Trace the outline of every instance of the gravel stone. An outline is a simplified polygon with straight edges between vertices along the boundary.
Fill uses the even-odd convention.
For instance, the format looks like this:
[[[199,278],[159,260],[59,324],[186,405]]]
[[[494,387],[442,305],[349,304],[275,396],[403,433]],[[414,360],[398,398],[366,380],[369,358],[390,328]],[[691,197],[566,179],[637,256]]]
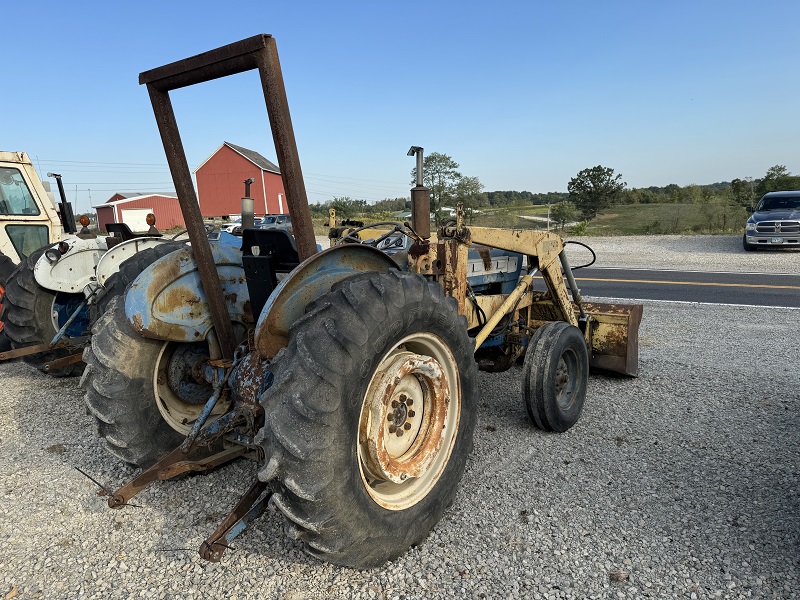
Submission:
[[[583,415],[576,426],[562,435],[539,432],[529,421],[521,399],[521,368],[479,376],[479,410],[474,449],[454,504],[426,541],[382,568],[359,572],[318,562],[284,535],[281,516],[270,510],[235,542],[220,564],[203,563],[196,550],[255,478],[256,464],[241,460],[207,475],[157,483],[135,498],[140,507],[109,511],[95,486],[75,466],[112,488],[136,474],[107,453],[85,411],[78,380],[48,378],[22,362],[0,363],[0,595],[22,599],[99,598],[279,598],[284,599],[349,598],[800,598],[800,408],[797,341],[800,310],[646,301],[640,336],[640,375],[637,379],[592,374]],[[788,252],[743,254],[732,236],[665,236],[657,238],[590,238],[603,266],[635,266],[798,273],[800,254]],[[625,572],[629,578],[612,582],[611,574]]]

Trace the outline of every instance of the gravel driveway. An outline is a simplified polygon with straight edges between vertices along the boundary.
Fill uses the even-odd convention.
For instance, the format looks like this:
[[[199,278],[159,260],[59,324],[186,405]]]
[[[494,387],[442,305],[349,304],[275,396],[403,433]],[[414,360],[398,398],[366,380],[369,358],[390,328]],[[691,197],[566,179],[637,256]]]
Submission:
[[[0,594],[5,598],[453,598],[800,598],[800,433],[797,333],[800,329],[799,310],[646,302],[640,337],[640,376],[636,379],[592,375],[582,420],[566,434],[545,434],[532,427],[521,402],[519,367],[502,374],[479,374],[480,400],[475,448],[454,505],[425,542],[383,568],[360,572],[316,562],[283,534],[280,516],[268,511],[219,564],[204,563],[195,552],[203,538],[213,530],[255,475],[255,466],[245,460],[210,474],[157,484],[134,500],[142,507],[111,511],[96,494],[96,487],[73,467],[79,467],[112,487],[134,474],[107,454],[84,410],[78,379],[51,379],[18,362],[0,365],[3,381],[0,391]],[[637,243],[638,253],[630,254],[632,238],[591,240],[604,266],[627,266],[617,262],[627,256],[633,266],[694,265],[682,239],[670,236]],[[752,260],[769,262],[768,266],[742,266],[744,270],[798,271],[799,253],[754,253]],[[729,256],[700,240],[704,253],[730,265],[756,265],[744,251]]]

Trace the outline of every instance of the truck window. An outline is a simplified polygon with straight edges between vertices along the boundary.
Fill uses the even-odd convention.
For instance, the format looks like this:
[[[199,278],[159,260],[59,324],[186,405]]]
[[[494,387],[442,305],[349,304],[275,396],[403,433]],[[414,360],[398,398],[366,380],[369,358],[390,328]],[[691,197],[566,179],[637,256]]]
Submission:
[[[9,167],[0,167],[0,214],[9,215],[39,215],[40,211],[21,173],[18,169]]]
[[[17,253],[21,258],[29,256],[30,254],[48,243],[48,227],[45,225],[16,225],[8,224],[5,228],[7,234]]]

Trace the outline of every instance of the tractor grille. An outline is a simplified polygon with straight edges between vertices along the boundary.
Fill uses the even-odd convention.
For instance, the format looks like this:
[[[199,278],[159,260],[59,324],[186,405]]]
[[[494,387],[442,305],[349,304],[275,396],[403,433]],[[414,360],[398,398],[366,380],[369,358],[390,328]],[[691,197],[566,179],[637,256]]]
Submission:
[[[795,234],[800,233],[800,221],[764,221],[757,223],[756,230],[758,233],[773,234]]]

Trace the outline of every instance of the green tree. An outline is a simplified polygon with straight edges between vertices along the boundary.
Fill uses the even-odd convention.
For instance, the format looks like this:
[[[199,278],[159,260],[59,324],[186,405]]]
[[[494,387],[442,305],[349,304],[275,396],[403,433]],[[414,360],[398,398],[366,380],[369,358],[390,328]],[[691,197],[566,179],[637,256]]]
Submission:
[[[754,193],[754,189],[752,181],[748,181],[736,178],[730,182],[730,194],[733,201],[742,206],[752,206],[755,202]]]
[[[575,206],[570,202],[560,202],[552,206],[550,213],[552,219],[563,232],[565,226],[568,222],[572,222],[576,220],[578,216],[578,212]]]
[[[433,152],[424,157],[423,168],[424,174],[423,179],[425,186],[430,189],[431,203],[431,211],[436,217],[437,225],[439,220],[439,210],[447,203],[452,203],[457,195],[457,187],[463,176],[458,170],[459,166],[449,155]],[[416,185],[416,166],[411,170],[412,185]]]
[[[334,197],[327,206],[335,209],[337,214],[337,219],[344,219],[351,218],[365,211],[367,204],[366,200],[355,199],[348,197]]]
[[[626,185],[621,179],[621,174],[615,175],[613,169],[600,165],[580,171],[575,177],[571,179],[567,187],[569,195],[569,199],[581,213],[582,217],[589,220],[595,218],[598,212],[610,206],[619,198]]]
[[[793,176],[784,165],[776,165],[769,168],[763,178],[758,181],[756,186],[757,196],[759,197],[766,193],[771,191],[790,190],[800,189],[800,176]]]
[[[456,185],[455,192],[455,202],[463,202],[465,214],[470,223],[473,221],[476,209],[488,205],[488,200],[486,194],[482,192],[483,186],[478,177],[462,176]]]

